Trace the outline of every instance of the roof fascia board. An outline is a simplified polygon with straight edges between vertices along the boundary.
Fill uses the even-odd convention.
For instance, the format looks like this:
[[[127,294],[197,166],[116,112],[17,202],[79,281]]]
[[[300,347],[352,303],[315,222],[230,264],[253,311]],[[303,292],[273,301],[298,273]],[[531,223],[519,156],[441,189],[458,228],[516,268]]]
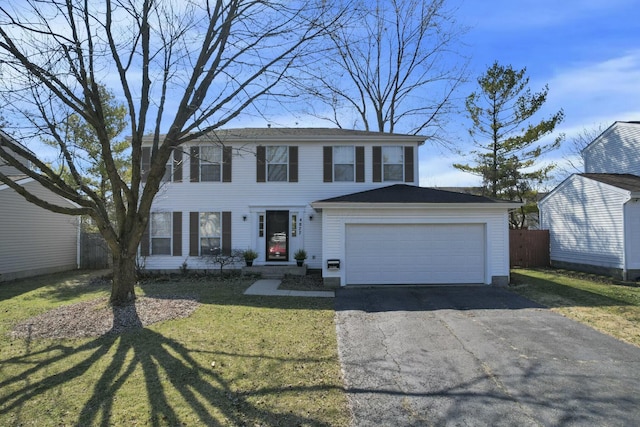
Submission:
[[[446,210],[468,208],[487,210],[496,210],[513,209],[521,207],[522,203],[513,202],[495,203],[368,203],[346,202],[315,202],[310,205],[315,209],[366,209],[375,210],[420,209],[433,209]]]

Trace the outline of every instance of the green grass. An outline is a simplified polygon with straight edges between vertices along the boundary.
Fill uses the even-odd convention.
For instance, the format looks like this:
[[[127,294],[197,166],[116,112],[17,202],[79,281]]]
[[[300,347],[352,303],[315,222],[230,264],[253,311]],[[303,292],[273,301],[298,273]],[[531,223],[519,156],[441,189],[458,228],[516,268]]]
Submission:
[[[338,426],[350,424],[350,415],[343,386],[337,353],[332,300],[246,296],[242,294],[252,281],[241,278],[225,279],[182,277],[148,281],[137,288],[138,295],[197,295],[202,305],[188,318],[163,322],[123,335],[85,339],[41,340],[12,339],[9,334],[16,323],[59,306],[107,296],[110,289],[105,285],[88,284],[91,275],[87,273],[67,273],[0,285],[0,426],[33,425],[42,426],[81,425],[228,426]]]
[[[516,269],[511,272],[512,282],[512,290],[532,300],[549,307],[555,311],[629,343],[640,346],[640,287],[622,285],[602,277],[559,270],[542,270]]]

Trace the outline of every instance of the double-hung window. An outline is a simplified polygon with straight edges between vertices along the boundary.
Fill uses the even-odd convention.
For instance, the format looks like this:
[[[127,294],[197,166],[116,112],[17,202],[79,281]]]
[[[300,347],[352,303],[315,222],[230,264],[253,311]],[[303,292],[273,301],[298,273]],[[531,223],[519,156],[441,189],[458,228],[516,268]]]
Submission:
[[[221,181],[222,163],[222,148],[215,146],[200,146],[200,181],[202,182]]]
[[[383,181],[404,181],[404,158],[403,147],[397,146],[384,146],[382,149],[382,161]]]
[[[284,182],[288,181],[288,156],[289,150],[287,146],[266,146],[266,155],[267,181],[272,182]]]
[[[172,214],[169,212],[151,213],[151,230],[150,234],[151,242],[151,255],[171,255],[172,220]]]
[[[200,250],[200,255],[217,255],[221,253],[221,238],[222,236],[220,212],[201,212],[199,215],[199,228]]]
[[[333,180],[336,182],[353,182],[355,174],[355,152],[353,146],[333,146],[333,171],[334,175]]]

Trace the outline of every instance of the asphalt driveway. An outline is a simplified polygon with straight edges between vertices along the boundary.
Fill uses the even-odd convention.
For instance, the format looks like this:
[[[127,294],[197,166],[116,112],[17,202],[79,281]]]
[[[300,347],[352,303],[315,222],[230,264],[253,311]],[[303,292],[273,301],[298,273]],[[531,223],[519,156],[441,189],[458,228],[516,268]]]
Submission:
[[[339,290],[336,294],[336,310],[339,351],[356,426],[501,426],[624,426],[640,425],[640,350],[552,312],[506,290],[486,286],[442,287],[359,288]]]

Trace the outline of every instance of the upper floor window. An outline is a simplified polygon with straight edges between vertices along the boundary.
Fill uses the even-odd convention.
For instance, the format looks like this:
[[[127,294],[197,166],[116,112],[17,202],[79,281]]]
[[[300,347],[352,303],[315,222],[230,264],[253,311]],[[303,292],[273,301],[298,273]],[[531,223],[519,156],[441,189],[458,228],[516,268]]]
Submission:
[[[365,182],[364,151],[364,146],[325,146],[323,149],[323,182]]]
[[[165,170],[161,180],[162,183],[171,182],[182,182],[183,151],[180,148],[174,149],[165,166]],[[141,178],[144,183],[147,179],[151,165],[151,147],[142,147],[141,170]]]
[[[267,146],[266,152],[267,181],[271,182],[278,181],[287,181],[288,179],[287,173],[288,169],[288,146]]]
[[[200,181],[204,182],[221,181],[222,161],[222,151],[221,147],[207,146],[200,147],[199,165]]]
[[[382,148],[382,159],[383,181],[403,181],[404,177],[403,174],[404,168],[403,147],[399,146],[386,146]]]
[[[172,220],[172,214],[169,212],[160,212],[158,213],[151,213],[150,235],[151,243],[151,255],[171,255]]]
[[[334,181],[338,182],[342,181],[353,182],[355,174],[355,154],[353,146],[335,146],[333,149],[333,169]]]
[[[256,151],[257,161],[256,178],[257,182],[298,182],[298,146],[258,146]]]
[[[415,173],[414,162],[414,146],[374,146],[372,149],[373,182],[394,181],[414,182]]]
[[[231,182],[232,151],[231,147],[211,146],[192,146],[190,149],[190,182]]]

